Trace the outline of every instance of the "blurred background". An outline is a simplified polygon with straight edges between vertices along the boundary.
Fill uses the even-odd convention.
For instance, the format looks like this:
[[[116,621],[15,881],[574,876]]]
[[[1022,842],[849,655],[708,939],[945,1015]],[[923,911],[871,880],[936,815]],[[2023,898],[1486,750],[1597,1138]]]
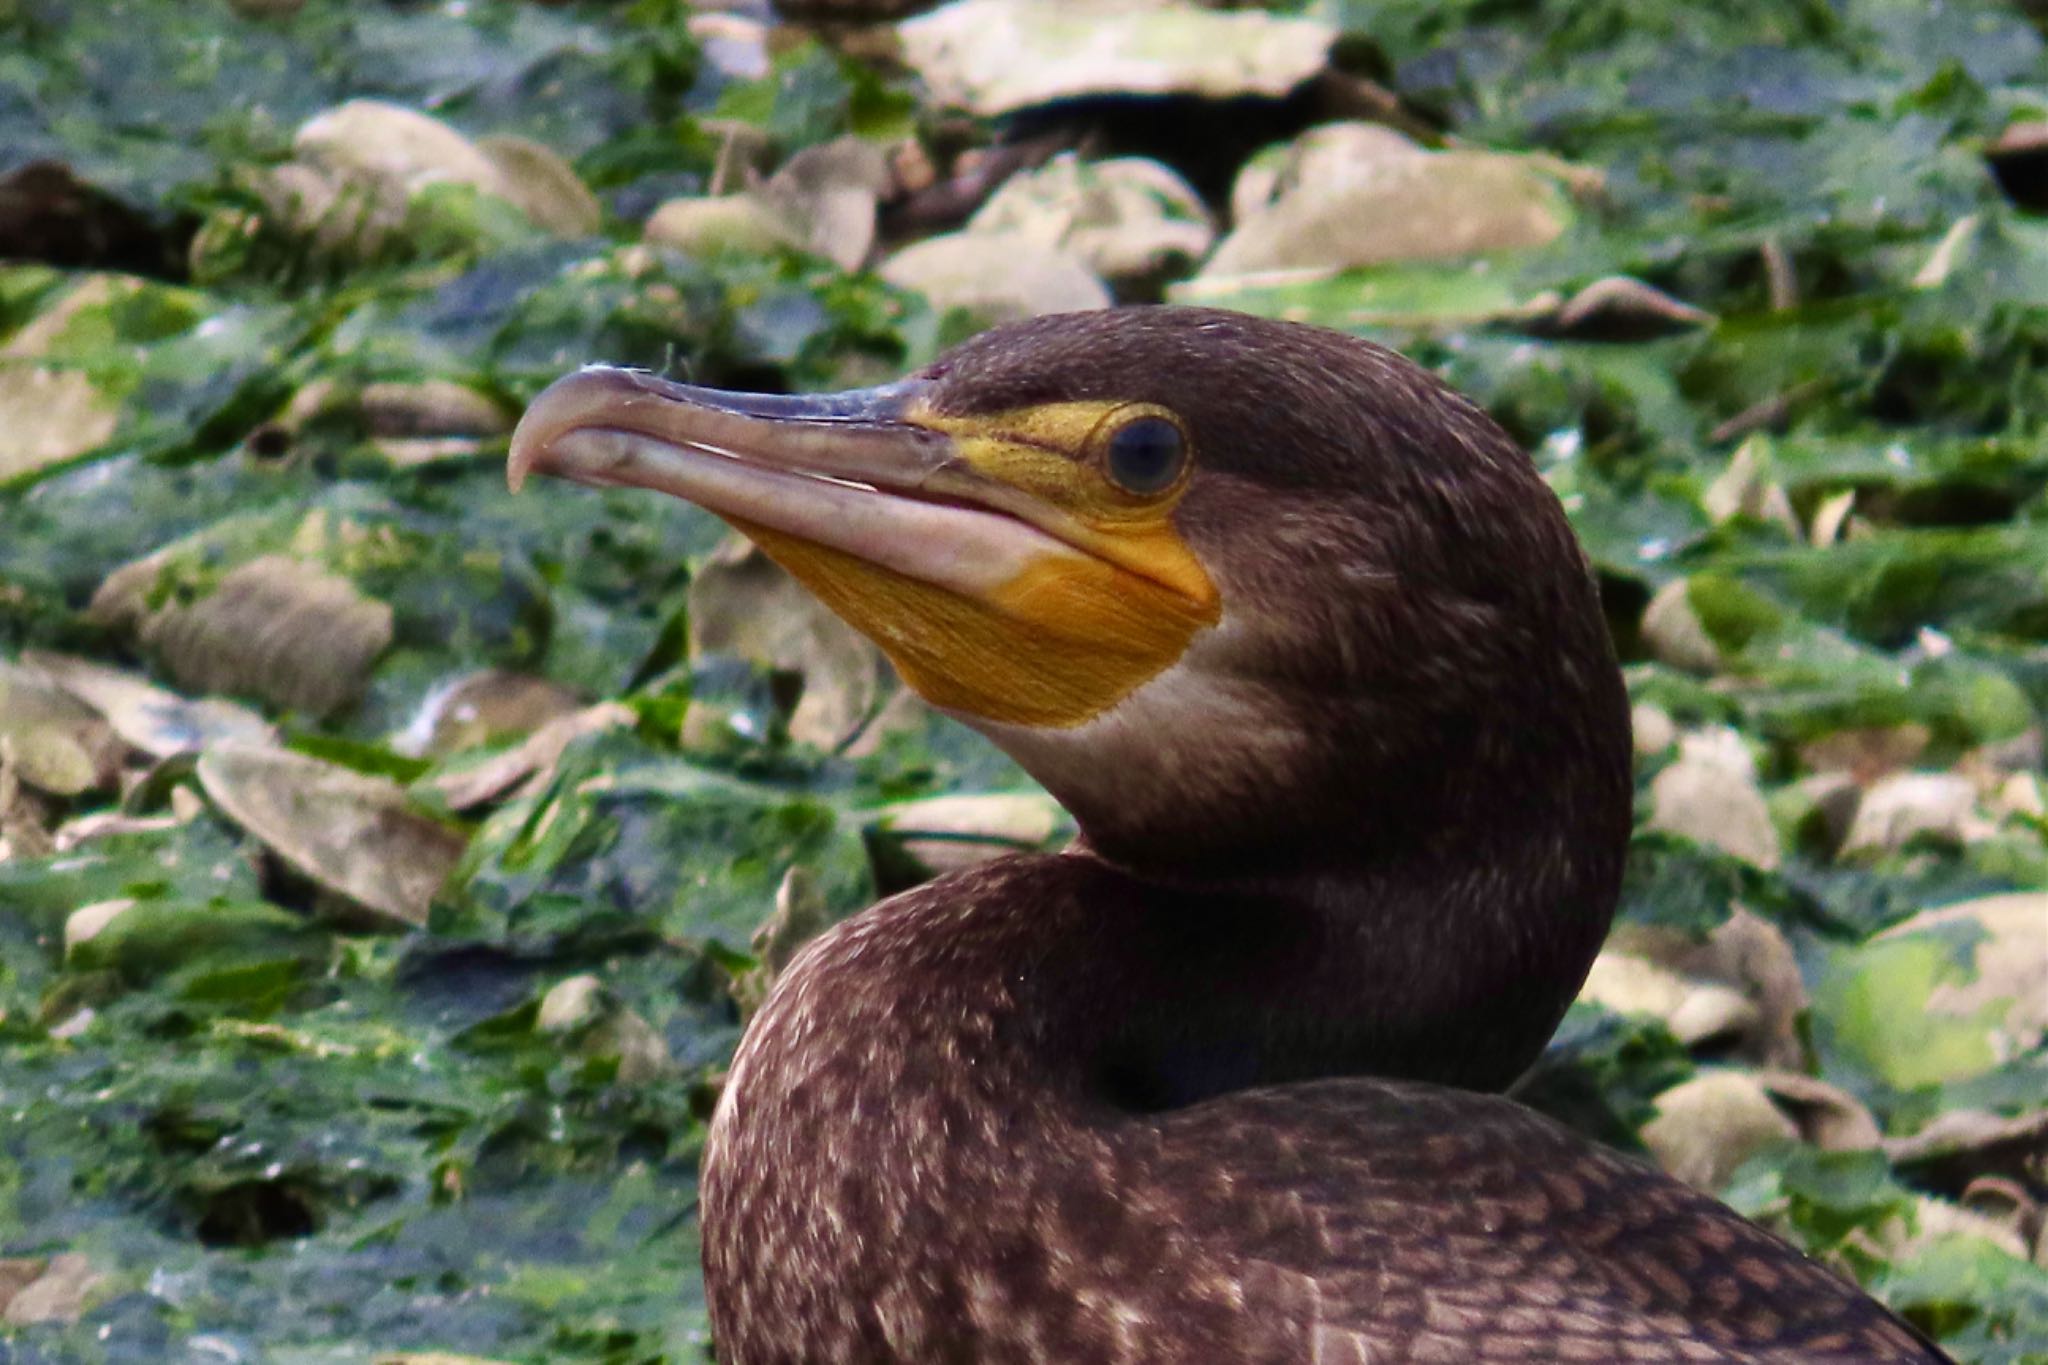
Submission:
[[[2048,668],[2048,12],[1985,0],[1341,0],[1267,9],[1066,0],[958,0],[941,8],[337,0],[0,0],[0,1362],[693,1361],[705,1358],[693,1193],[703,1126],[746,1013],[803,939],[882,893],[1008,849],[1058,846],[1069,823],[1003,756],[906,695],[872,647],[695,508],[623,494],[507,495],[502,455],[520,407],[559,373],[596,359],[762,390],[886,381],[994,320],[1129,302],[1206,303],[1330,325],[1394,344],[1477,397],[1537,460],[1593,555],[1634,698],[1640,817],[1618,930],[1523,1099],[1719,1194],[1860,1280],[1970,1362],[2048,1361],[2048,836],[2041,762]]]

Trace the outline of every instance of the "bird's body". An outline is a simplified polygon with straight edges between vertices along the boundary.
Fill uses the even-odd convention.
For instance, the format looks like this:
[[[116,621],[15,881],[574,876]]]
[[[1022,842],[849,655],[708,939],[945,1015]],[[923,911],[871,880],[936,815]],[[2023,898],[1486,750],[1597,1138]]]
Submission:
[[[1115,964],[1142,960],[1107,917],[1152,917],[1131,934],[1186,942],[1169,906],[1142,909],[1115,871],[1082,854],[1008,860],[904,894],[830,932],[800,956],[754,1026],[732,1073],[705,1173],[706,1274],[719,1288],[721,1340],[733,1361],[1099,1362],[1109,1365],[1455,1362],[1877,1362],[1939,1359],[1874,1302],[1718,1203],[1508,1100],[1425,1083],[1346,1076],[1229,1088],[1202,1100],[1151,1110],[1110,1099],[1092,1063],[1156,982],[1130,979]],[[1034,986],[1049,983],[1071,1011],[1058,1038]],[[1182,976],[1204,991],[1228,990],[1229,963],[1214,961],[1219,979]]]
[[[1495,1095],[1537,1054],[1582,980],[1612,916],[1632,804],[1627,708],[1592,582],[1560,509],[1523,454],[1475,408],[1396,356],[1346,336],[1200,309],[1047,318],[985,335],[897,387],[818,399],[729,397],[608,370],[572,377],[535,405],[514,444],[513,467],[665,489],[724,514],[884,647],[913,687],[1005,746],[1075,814],[1083,840],[1063,855],[1012,858],[913,889],[831,930],[794,960],[747,1031],[713,1127],[702,1176],[706,1284],[720,1357],[734,1364],[858,1362],[1940,1361],[1940,1353],[1850,1285],[1706,1197]]]

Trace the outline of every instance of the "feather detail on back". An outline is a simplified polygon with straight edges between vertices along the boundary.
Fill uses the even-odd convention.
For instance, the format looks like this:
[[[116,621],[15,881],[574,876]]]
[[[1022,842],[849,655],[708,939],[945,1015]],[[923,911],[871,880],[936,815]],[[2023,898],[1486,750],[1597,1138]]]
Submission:
[[[1404,1082],[1335,1080],[1235,1095],[1167,1116],[1151,1133],[1130,1136],[1145,1182],[1183,1191],[1183,1224],[1168,1234],[1238,1252],[1245,1316],[1294,1342],[1293,1353],[1256,1351],[1244,1358],[1394,1362],[1710,1362],[1723,1365],[1941,1361],[1944,1356],[1848,1282],[1708,1197],[1640,1163],[1601,1148],[1511,1101]]]

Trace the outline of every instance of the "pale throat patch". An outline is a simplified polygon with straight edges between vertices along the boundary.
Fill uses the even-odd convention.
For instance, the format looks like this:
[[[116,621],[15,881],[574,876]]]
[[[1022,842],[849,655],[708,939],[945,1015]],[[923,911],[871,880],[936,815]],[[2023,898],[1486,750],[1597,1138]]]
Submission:
[[[955,717],[986,734],[1084,822],[1090,805],[1107,808],[1116,819],[1142,824],[1179,818],[1191,791],[1222,791],[1250,782],[1267,791],[1285,791],[1289,773],[1313,740],[1259,684],[1236,678],[1218,656],[1228,654],[1233,625],[1228,617],[1196,636],[1182,656],[1114,704],[1077,725],[1062,728],[996,723],[956,712]]]

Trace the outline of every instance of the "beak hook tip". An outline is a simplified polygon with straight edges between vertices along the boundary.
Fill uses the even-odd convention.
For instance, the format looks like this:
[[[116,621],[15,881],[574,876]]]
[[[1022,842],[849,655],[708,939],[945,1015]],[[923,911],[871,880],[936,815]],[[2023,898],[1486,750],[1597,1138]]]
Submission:
[[[507,457],[506,472],[507,488],[514,494],[520,493],[540,458],[540,440],[523,424],[513,432]]]

